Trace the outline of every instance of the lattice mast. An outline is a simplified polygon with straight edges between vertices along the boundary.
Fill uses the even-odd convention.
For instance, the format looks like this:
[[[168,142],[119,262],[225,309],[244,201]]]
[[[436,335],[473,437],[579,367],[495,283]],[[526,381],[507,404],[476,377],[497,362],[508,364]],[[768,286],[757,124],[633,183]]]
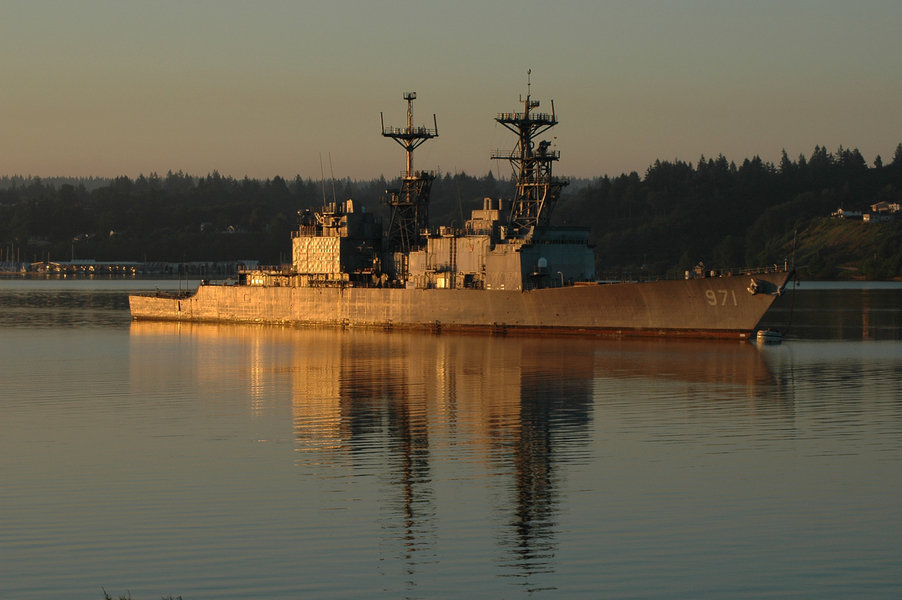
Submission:
[[[494,152],[490,158],[509,161],[516,177],[516,193],[512,203],[508,224],[516,234],[525,234],[535,225],[548,225],[551,213],[563,187],[569,184],[568,180],[553,176],[552,164],[559,159],[559,152],[550,148],[551,142],[544,140],[535,145],[534,139],[557,124],[553,100],[551,104],[551,113],[532,112],[540,106],[539,101],[531,99],[531,70],[528,76],[528,91],[525,99],[521,97],[524,112],[500,113],[495,120],[517,135],[518,139],[516,146],[510,153]]]
[[[401,175],[399,188],[386,190],[383,202],[391,207],[391,218],[387,234],[388,250],[398,252],[408,252],[422,246],[423,233],[428,227],[428,208],[431,186],[435,176],[434,171],[414,171],[413,151],[428,140],[438,136],[437,121],[433,114],[434,128],[430,129],[422,126],[414,126],[412,104],[416,97],[416,92],[408,92],[403,96],[407,103],[407,126],[402,128],[386,127],[381,112],[382,124],[382,136],[393,139],[404,148],[406,155],[406,169]]]

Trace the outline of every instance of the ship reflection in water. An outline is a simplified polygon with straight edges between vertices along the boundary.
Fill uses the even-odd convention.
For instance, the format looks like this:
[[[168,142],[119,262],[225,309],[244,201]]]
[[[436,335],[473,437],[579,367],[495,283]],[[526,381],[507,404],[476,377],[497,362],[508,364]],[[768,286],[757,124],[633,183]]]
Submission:
[[[591,463],[594,420],[607,417],[604,404],[682,398],[667,411],[693,411],[691,387],[725,388],[755,404],[759,385],[772,391],[767,406],[782,412],[779,390],[759,351],[749,343],[436,335],[424,333],[132,322],[132,360],[146,360],[150,349],[178,343],[180,359],[168,357],[180,380],[190,372],[191,386],[215,395],[218,387],[244,380],[251,415],[285,415],[289,401],[295,467],[302,477],[316,484],[323,520],[360,519],[360,544],[378,544],[382,571],[398,570],[410,590],[418,586],[421,572],[442,561],[445,577],[464,579],[482,562],[490,563],[526,591],[555,587],[544,578],[558,569],[559,488],[564,466]],[[131,363],[133,386],[150,388],[158,384],[161,365],[144,367]],[[377,540],[368,539],[366,532],[375,525]]]

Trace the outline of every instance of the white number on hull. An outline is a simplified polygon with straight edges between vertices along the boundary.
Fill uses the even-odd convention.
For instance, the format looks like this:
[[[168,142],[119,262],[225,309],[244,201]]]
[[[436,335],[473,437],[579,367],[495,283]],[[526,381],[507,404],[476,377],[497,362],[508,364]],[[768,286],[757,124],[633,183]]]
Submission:
[[[714,291],[710,289],[705,291],[705,294],[708,304],[712,306],[726,306],[728,301],[731,300],[733,306],[738,306],[737,297],[736,299],[735,291],[723,289]]]

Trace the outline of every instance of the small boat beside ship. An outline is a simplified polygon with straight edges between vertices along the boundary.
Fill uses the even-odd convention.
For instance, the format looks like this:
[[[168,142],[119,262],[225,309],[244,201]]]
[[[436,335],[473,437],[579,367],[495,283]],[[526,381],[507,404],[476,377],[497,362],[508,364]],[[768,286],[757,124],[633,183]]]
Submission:
[[[540,103],[527,92],[520,111],[499,113],[495,120],[518,138],[512,151],[492,153],[491,158],[510,162],[517,181],[513,199],[485,199],[462,227],[433,227],[428,220],[429,195],[435,173],[414,170],[414,149],[439,135],[436,119],[432,128],[413,125],[413,103],[417,94],[407,93],[407,122],[405,127],[382,127],[382,135],[403,146],[407,166],[396,188],[387,190],[383,201],[391,211],[387,228],[370,212],[358,210],[352,200],[329,203],[318,211],[300,211],[297,231],[292,234],[292,263],[279,268],[242,271],[232,285],[204,282],[188,297],[137,294],[129,297],[131,316],[137,320],[255,323],[499,332],[748,339],[791,275],[787,268],[748,270],[722,276],[712,272],[687,274],[686,279],[639,282],[597,282],[588,228],[552,226],[551,214],[567,180],[552,173],[560,154],[549,141],[537,139],[558,123],[552,102],[550,112],[539,112]]]
[[[783,336],[782,332],[767,328],[769,329],[761,329],[757,331],[756,338],[757,343],[759,346],[768,345],[774,345],[782,343]]]

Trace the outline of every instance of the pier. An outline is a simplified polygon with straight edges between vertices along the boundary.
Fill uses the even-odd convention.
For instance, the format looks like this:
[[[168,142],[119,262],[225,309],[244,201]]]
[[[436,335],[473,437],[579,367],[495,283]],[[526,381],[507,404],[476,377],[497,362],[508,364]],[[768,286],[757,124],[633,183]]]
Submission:
[[[67,261],[55,261],[49,260],[33,262],[0,262],[0,275],[11,276],[109,276],[113,277],[174,276],[207,276],[215,278],[236,277],[240,269],[258,267],[257,261],[218,261],[166,262],[116,261],[99,261],[91,259],[78,259]]]

